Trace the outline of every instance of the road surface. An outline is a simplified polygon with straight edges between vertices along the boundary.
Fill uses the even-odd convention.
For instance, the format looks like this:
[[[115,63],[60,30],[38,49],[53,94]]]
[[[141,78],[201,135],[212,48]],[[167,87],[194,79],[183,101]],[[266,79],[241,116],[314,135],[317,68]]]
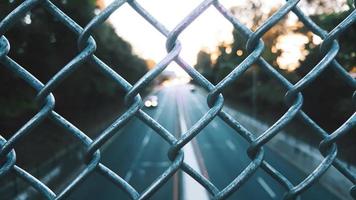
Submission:
[[[156,133],[138,119],[133,119],[113,138],[101,150],[103,163],[130,183],[137,191],[141,192],[148,186],[166,169],[170,162],[167,156],[169,145]],[[185,155],[185,159],[195,159],[199,165],[199,170],[205,175],[220,189],[226,186],[247,166],[250,160],[246,154],[248,143],[220,119],[214,119],[196,138],[190,145],[194,147],[193,155]],[[163,88],[156,93],[159,100],[158,108],[150,109],[145,108],[146,112],[172,133],[178,135],[183,122],[188,129],[208,110],[205,99],[207,94],[199,90],[191,93],[189,85],[182,85]],[[281,199],[286,190],[262,170],[258,170],[251,179],[244,184],[240,189],[227,199],[249,200],[254,199],[258,200]],[[94,173],[73,192],[69,199],[76,200],[114,200],[112,199],[123,200],[129,199],[125,193],[99,174]],[[157,200],[174,200],[183,199],[190,188],[200,188],[194,181],[186,181],[187,177],[180,178],[176,175],[150,199]],[[286,176],[295,184],[301,181],[306,175],[279,155],[265,148],[265,159]],[[319,184],[315,184],[301,195],[300,199],[314,199],[333,200],[338,199]],[[246,124],[247,128],[255,128],[251,125]]]

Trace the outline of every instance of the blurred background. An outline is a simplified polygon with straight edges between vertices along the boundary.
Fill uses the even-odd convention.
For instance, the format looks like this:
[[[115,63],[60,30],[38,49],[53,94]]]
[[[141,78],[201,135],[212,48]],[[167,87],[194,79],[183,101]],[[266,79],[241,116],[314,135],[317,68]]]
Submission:
[[[133,84],[166,55],[165,44],[166,39],[132,9],[127,5],[123,5],[111,16],[108,21],[92,32],[97,44],[96,55],[132,84]],[[37,7],[20,20],[5,34],[11,45],[9,56],[38,78],[44,84],[67,63],[78,54],[77,43],[77,36],[41,7]],[[92,138],[119,114],[125,109],[123,101],[125,92],[112,81],[100,73],[96,67],[86,62],[54,91],[56,102],[55,110],[84,131]],[[214,8],[210,8],[195,21],[179,37],[183,47],[181,55],[192,66],[215,85],[247,57],[245,49],[246,43],[227,20],[225,20]],[[292,12],[263,36],[265,47],[262,57],[294,84],[308,73],[321,59],[319,49],[322,39],[306,28]],[[285,88],[281,87],[278,82],[266,74],[257,66],[252,66],[246,73],[223,92],[228,104],[260,120],[273,124],[288,108],[284,103]],[[332,132],[350,117],[356,111],[351,99],[354,90],[340,79],[329,67],[322,75],[303,91],[304,99],[303,110],[325,130]],[[37,92],[0,63],[0,135],[8,139],[27,121],[35,114],[38,108],[34,101]],[[38,168],[45,160],[49,160],[53,154],[76,144],[76,140],[48,120],[33,131],[37,134],[29,134],[26,140],[22,140],[16,147],[18,165],[30,170]],[[351,12],[353,5],[352,0],[303,0],[298,5],[320,26],[329,32]],[[220,1],[235,14],[241,22],[254,31],[285,3],[281,0],[264,2],[257,0],[231,1]],[[143,1],[139,3],[171,31],[201,0],[170,1],[162,0]],[[55,0],[54,3],[79,24],[83,27],[113,0]],[[337,59],[352,77],[356,77],[356,57],[355,44],[356,24],[354,24],[339,38],[340,48]],[[196,84],[180,67],[173,63],[142,93],[143,97],[158,86],[162,87],[190,82]],[[356,151],[356,134],[350,134],[339,142],[340,157],[348,163],[356,164],[356,157],[351,154]],[[288,133],[312,145],[316,145],[321,141],[315,134],[311,134],[304,125],[297,121],[290,124]],[[0,5],[0,21],[23,1],[13,0],[1,0]]]

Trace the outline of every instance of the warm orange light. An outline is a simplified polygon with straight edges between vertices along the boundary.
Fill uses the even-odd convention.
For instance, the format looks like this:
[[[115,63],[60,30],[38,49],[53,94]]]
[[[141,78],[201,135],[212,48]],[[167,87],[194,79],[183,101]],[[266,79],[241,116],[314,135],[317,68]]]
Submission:
[[[165,80],[162,84],[162,86],[167,87],[169,87],[177,85],[188,84],[191,80],[191,78],[189,77],[176,77],[178,78],[168,79],[170,80]]]
[[[148,69],[153,69],[155,67],[156,63],[155,61],[151,59],[147,59],[146,62]]]
[[[318,45],[322,43],[323,40],[317,35],[313,34],[312,39],[312,41],[314,45]]]
[[[97,5],[100,10],[101,8],[101,10],[105,8],[105,1],[101,0],[97,0],[96,2],[96,6]]]
[[[278,50],[274,45],[271,49],[272,54],[273,53],[277,53],[278,51]]]
[[[300,64],[299,61],[305,59],[308,53],[308,52],[305,48],[305,43],[306,45],[309,41],[308,37],[304,35],[297,33],[287,33],[287,34],[279,36],[277,39],[276,50],[280,50],[281,51],[281,55],[277,58],[277,63],[279,67],[280,68],[289,71],[293,71],[297,68],[298,68]]]
[[[238,56],[242,56],[243,55],[243,51],[241,50],[237,50],[236,53]]]
[[[216,63],[217,60],[220,55],[218,52],[214,52],[210,54],[212,55],[210,56],[213,63]]]
[[[229,46],[225,48],[225,52],[226,54],[230,54],[232,52],[232,48]]]

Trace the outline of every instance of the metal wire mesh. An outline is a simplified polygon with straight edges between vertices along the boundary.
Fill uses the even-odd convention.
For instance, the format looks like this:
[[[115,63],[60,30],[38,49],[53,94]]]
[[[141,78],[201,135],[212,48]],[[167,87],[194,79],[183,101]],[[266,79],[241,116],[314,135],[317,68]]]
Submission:
[[[331,67],[338,76],[355,90],[356,82],[335,59],[339,49],[337,38],[351,26],[356,20],[356,11],[351,12],[346,18],[331,31],[327,32],[314,23],[298,6],[299,0],[289,0],[280,8],[254,32],[246,27],[226,8],[218,0],[205,0],[200,4],[172,30],[167,29],[135,0],[116,0],[95,17],[83,28],[64,13],[49,0],[26,0],[3,19],[0,23],[0,62],[10,71],[20,77],[38,92],[36,100],[41,105],[41,109],[8,140],[0,136],[0,177],[4,177],[11,171],[38,191],[45,199],[64,199],[90,174],[96,171],[108,179],[119,188],[124,191],[133,199],[148,199],[172,177],[178,170],[182,170],[193,178],[205,188],[210,194],[212,199],[225,199],[237,190],[260,168],[265,171],[286,189],[285,199],[294,199],[319,179],[329,167],[333,166],[355,185],[349,190],[355,199],[355,189],[356,177],[336,159],[337,152],[336,141],[345,136],[356,123],[356,116],[355,111],[345,123],[332,133],[328,133],[308,116],[302,109],[303,99],[302,90],[312,84],[327,67]],[[96,44],[91,35],[92,30],[99,26],[115,11],[124,4],[128,4],[160,33],[166,37],[166,44],[167,54],[160,62],[133,85],[129,83],[95,55]],[[76,71],[83,62],[91,62],[104,74],[126,91],[125,101],[127,106],[127,111],[117,118],[115,122],[105,129],[94,141],[54,110],[55,100],[52,91],[59,86],[71,74]],[[36,7],[42,7],[48,11],[57,19],[78,36],[78,55],[68,63],[45,84],[41,82],[34,76],[8,56],[10,48],[9,42],[4,35],[10,27],[25,16],[28,11]],[[31,174],[17,166],[14,146],[22,139],[26,139],[26,135],[31,134],[32,129],[42,123],[47,117],[76,137],[87,150],[86,155],[86,168],[61,191],[57,194]],[[232,24],[235,29],[247,42],[246,49],[249,55],[242,63],[235,67],[233,71],[217,84],[213,85],[179,56],[182,46],[178,39],[179,35],[198,17],[210,7],[213,7]],[[150,127],[166,141],[170,146],[168,154],[171,162],[168,168],[148,187],[141,193],[122,178],[100,162],[101,158],[99,148],[103,145],[134,116],[138,118]],[[171,62],[175,62],[183,69],[201,86],[209,91],[207,102],[210,108],[200,120],[178,138],[168,131],[142,110],[142,101],[139,93],[168,66]],[[219,117],[250,143],[247,153],[251,160],[250,164],[228,185],[224,189],[220,190],[210,181],[185,163],[182,147],[196,137],[215,117]],[[241,76],[241,75],[255,63],[273,79],[277,80],[279,84],[288,90],[285,100],[290,109],[281,117],[261,135],[257,137],[222,109],[224,102],[222,91]],[[321,60],[301,79],[295,84],[291,83],[279,73],[268,63],[261,56],[264,46],[262,36],[290,12],[294,12],[301,22],[311,31],[323,39],[320,49]],[[263,147],[291,121],[296,117],[300,119],[312,128],[322,138],[319,149],[324,157],[318,167],[297,185],[293,185],[285,176],[265,160]],[[356,92],[351,99],[356,104]]]

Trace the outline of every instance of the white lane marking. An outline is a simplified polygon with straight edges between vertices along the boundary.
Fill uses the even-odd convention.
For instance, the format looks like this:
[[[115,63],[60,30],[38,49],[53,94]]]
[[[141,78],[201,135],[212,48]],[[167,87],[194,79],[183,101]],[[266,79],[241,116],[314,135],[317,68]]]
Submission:
[[[213,122],[212,122],[211,126],[212,125],[214,129],[217,129],[218,127],[217,123]]]
[[[142,162],[142,167],[149,168],[147,167],[158,168],[164,168],[169,166],[170,164],[170,162],[166,161],[161,162],[157,162],[145,161],[146,162]]]
[[[276,196],[275,192],[272,190],[264,180],[263,178],[259,177],[258,176],[257,181],[262,187],[270,196],[273,200]]]
[[[232,108],[228,107],[224,107],[224,109],[234,116],[242,121],[246,121],[247,123],[245,124],[249,124],[251,125],[257,129],[262,133],[263,131],[268,129],[268,124],[261,122],[248,115],[238,111]],[[205,110],[209,109],[207,108],[205,109],[199,101],[197,96],[201,96],[202,100],[206,98],[202,95],[197,94],[199,95],[194,96],[193,100],[197,103],[194,104],[197,105],[202,112],[202,113],[206,112]],[[275,195],[276,195],[273,191],[261,177],[262,182],[260,184],[263,182],[270,190]],[[213,128],[217,128],[218,126],[218,124],[216,122],[212,121],[212,124]],[[230,146],[231,145],[227,143],[231,143],[236,149],[236,146],[230,141],[226,141],[226,145]],[[301,196],[299,196],[295,199],[298,200],[302,200]],[[290,141],[294,138],[289,138],[289,136],[287,141],[295,142],[294,141]],[[204,144],[204,148],[205,146],[207,148],[212,146],[205,144]],[[285,133],[284,134],[278,136],[285,137],[286,137]],[[306,149],[308,148],[304,148],[302,149]],[[229,147],[230,148],[233,146]]]
[[[138,160],[141,158],[145,148],[149,142],[151,138],[152,131],[149,131],[142,141],[139,151],[132,164],[129,170],[126,174],[124,179],[128,182],[131,180],[133,173],[134,169],[135,170]]]
[[[236,146],[233,144],[234,143],[229,140],[227,140],[225,141],[226,145],[231,149],[229,150],[235,151],[236,150]]]
[[[146,146],[150,140],[150,135],[146,135],[144,138],[143,142],[142,143],[143,146]]]
[[[202,186],[198,183],[191,177],[185,173],[183,173],[182,182],[183,180],[183,199],[186,200],[209,200],[209,197],[204,187]],[[191,142],[189,142],[183,147],[184,157],[184,162],[185,162],[200,174],[202,174],[200,167],[199,169],[198,161],[192,146]],[[179,102],[177,102],[178,106],[178,112],[180,127],[181,132],[184,133],[188,130],[187,128],[187,124],[183,115],[183,110]]]
[[[124,178],[126,182],[129,182],[131,179],[133,175],[133,173],[136,169],[136,167],[144,152],[145,148],[149,142],[151,138],[152,133],[153,135],[153,131],[154,130],[150,129],[149,130],[146,134],[140,146],[138,153],[137,153],[135,158],[130,167]],[[160,117],[164,109],[160,109],[153,118],[156,120]],[[163,100],[165,100],[164,103],[166,103],[166,98]],[[164,105],[163,103],[162,105]]]
[[[225,108],[225,109],[235,117],[239,119],[242,118],[241,120],[243,121],[247,121],[250,124],[255,127],[260,127],[259,131],[263,132],[265,130],[269,127],[268,124],[260,122],[252,117],[249,116],[245,114],[235,110],[229,107]],[[273,199],[274,197],[275,199],[276,195],[274,191],[273,191],[261,177],[258,177],[257,180],[259,183]],[[202,113],[206,112],[205,110],[209,109],[207,108],[205,109],[199,101],[197,96],[199,96],[200,96],[204,99],[205,97],[201,95],[198,94],[195,98],[191,98],[195,101],[195,105],[202,111]],[[215,129],[217,125],[213,120],[212,125]],[[230,144],[235,145],[230,141],[226,141],[226,143],[229,147],[229,144],[227,143],[232,143]],[[301,200],[302,199],[301,196],[299,196],[295,199],[297,200]],[[286,135],[282,135],[280,136],[284,136]]]
[[[126,173],[126,174],[124,179],[128,182],[129,182],[131,178],[133,173],[131,169]]]

